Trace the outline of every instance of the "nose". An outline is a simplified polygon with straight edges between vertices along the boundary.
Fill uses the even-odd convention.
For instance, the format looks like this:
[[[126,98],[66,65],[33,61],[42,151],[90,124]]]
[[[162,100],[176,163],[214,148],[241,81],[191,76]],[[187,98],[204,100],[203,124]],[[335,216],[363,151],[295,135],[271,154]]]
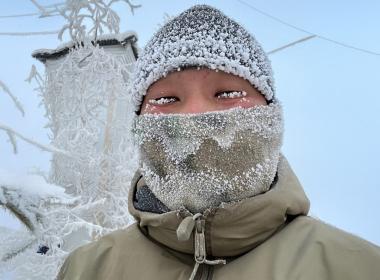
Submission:
[[[201,92],[197,93],[193,93],[189,95],[188,95],[182,107],[181,112],[184,113],[192,113],[190,114],[198,113],[202,113],[212,111],[215,109],[211,101],[207,98],[205,94]]]

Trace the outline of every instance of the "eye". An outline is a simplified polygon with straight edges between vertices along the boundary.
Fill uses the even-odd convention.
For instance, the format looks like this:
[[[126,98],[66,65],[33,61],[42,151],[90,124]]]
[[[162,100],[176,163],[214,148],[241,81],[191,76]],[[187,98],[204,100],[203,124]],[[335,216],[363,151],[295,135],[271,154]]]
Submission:
[[[161,97],[153,99],[149,99],[148,102],[149,104],[156,105],[163,105],[173,103],[179,100],[177,97],[169,96]]]
[[[224,91],[222,92],[218,92],[216,95],[217,98],[220,99],[230,99],[239,98],[247,96],[247,93],[244,91]]]

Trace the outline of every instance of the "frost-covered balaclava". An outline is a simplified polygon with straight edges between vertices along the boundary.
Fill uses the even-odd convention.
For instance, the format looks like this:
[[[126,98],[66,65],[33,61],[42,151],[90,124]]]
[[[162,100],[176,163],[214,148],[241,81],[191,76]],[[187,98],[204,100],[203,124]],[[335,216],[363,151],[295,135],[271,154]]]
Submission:
[[[144,114],[136,118],[134,130],[140,150],[141,160],[141,171],[150,190],[168,207],[174,211],[183,207],[194,213],[203,212],[206,208],[217,207],[220,203],[235,201],[256,195],[268,191],[276,175],[282,138],[283,127],[281,106],[276,101],[268,105],[262,105],[250,108],[234,108],[229,110],[194,114]]]
[[[205,5],[197,5],[185,11],[165,24],[151,39],[144,48],[137,61],[132,79],[132,91],[135,110],[139,111],[144,97],[150,85],[175,70],[188,67],[197,66],[220,70],[246,79],[270,101],[274,98],[274,81],[270,61],[260,45],[252,35],[240,25],[215,8]]]
[[[194,213],[228,202],[239,200],[265,192],[270,188],[276,174],[282,140],[283,127],[281,106],[274,96],[273,78],[270,63],[260,45],[245,29],[216,9],[203,5],[190,8],[164,25],[150,40],[138,59],[132,82],[135,108],[138,113],[147,90],[152,83],[164,77],[171,72],[190,67],[200,67],[223,71],[246,79],[264,95],[270,105],[262,105],[251,108],[234,108],[229,110],[196,114],[144,114],[136,116],[133,129],[140,152],[140,168],[147,185],[157,198],[173,211],[184,207]]]

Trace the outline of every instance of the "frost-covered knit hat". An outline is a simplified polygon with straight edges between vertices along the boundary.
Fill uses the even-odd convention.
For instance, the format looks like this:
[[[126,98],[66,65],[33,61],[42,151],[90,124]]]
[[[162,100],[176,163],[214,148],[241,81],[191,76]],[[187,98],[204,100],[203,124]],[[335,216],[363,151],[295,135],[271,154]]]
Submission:
[[[162,27],[157,32],[144,48],[137,61],[132,79],[132,86],[133,100],[136,111],[139,111],[144,97],[151,84],[175,70],[197,66],[220,70],[243,78],[247,80],[264,95],[268,102],[274,98],[274,82],[270,62],[261,46],[249,32],[236,22],[225,15],[217,9],[206,5],[197,5],[190,8],[168,22]]]

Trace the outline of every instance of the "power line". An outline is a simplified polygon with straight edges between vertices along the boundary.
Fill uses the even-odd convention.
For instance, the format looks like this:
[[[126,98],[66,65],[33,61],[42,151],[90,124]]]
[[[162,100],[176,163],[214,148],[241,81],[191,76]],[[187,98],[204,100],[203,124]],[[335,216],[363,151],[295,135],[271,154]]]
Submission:
[[[31,32],[0,32],[0,36],[30,36],[43,35],[47,35],[58,34],[59,32],[59,30],[55,30],[57,31],[49,31]]]
[[[59,16],[61,14],[57,13],[49,13],[45,15],[44,15],[40,13],[25,13],[27,14],[22,14],[6,15],[0,16],[0,18],[14,18],[27,17],[38,16],[42,18],[45,17]]]
[[[30,17],[37,16],[44,17],[57,16],[59,15],[58,11],[57,13],[53,13],[52,11],[48,11],[48,13],[44,15],[44,14],[40,12],[28,13],[22,14],[4,15],[0,15],[0,19],[3,18],[13,18],[26,17]],[[56,8],[60,6],[65,5],[65,2],[59,2],[59,3],[41,6],[42,8],[47,9],[51,9]]]
[[[6,15],[1,15],[0,18],[11,18],[26,17],[37,16],[41,14],[39,13],[25,13],[27,14],[22,14]]]
[[[287,48],[293,46],[302,42],[304,42],[311,39],[316,38],[316,35],[311,35],[309,36],[308,36],[304,38],[302,38],[298,40],[285,45],[281,47],[280,47],[266,53],[269,55],[273,54]]]
[[[46,15],[47,13],[46,9],[42,6],[35,0],[30,0],[38,9],[40,11],[42,15]]]
[[[380,56],[380,53],[369,50],[362,48],[356,47],[346,43],[317,34],[316,34],[305,29],[299,27],[283,20],[259,9],[250,4],[243,0],[237,0],[237,1],[246,6],[257,12],[269,18],[286,26],[301,32],[318,37],[318,38],[343,47],[362,52],[373,55]]]

